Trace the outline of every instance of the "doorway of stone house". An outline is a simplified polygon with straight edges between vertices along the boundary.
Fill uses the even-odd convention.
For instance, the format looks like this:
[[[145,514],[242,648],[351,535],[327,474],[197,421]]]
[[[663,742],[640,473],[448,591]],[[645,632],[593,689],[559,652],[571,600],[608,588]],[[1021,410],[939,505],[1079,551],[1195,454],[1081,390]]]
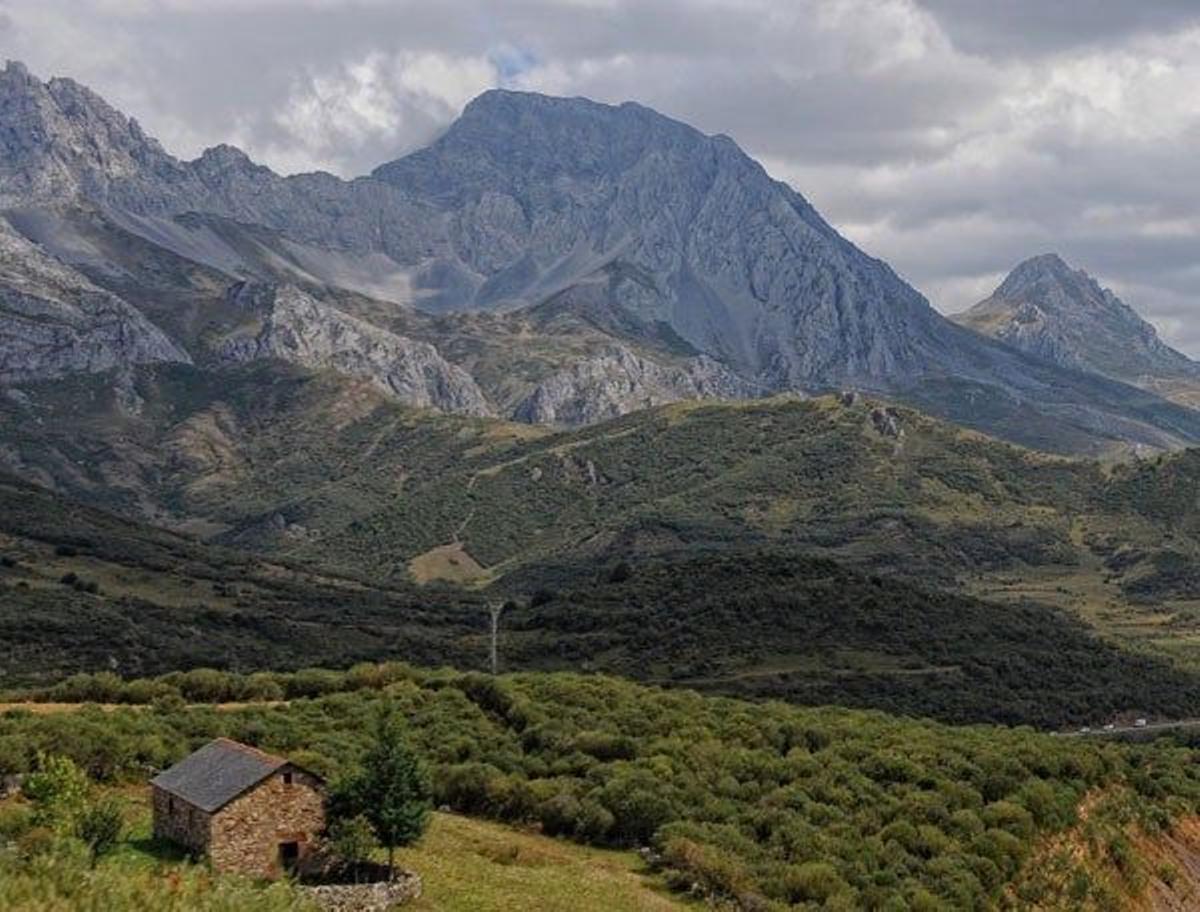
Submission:
[[[298,865],[299,859],[299,843],[295,841],[279,843],[279,851],[280,863],[282,870],[286,873],[294,873]]]

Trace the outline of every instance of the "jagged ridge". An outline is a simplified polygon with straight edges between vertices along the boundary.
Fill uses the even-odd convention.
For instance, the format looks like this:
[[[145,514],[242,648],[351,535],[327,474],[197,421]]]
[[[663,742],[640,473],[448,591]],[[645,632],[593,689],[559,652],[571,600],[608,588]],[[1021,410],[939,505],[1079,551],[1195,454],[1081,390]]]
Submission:
[[[1015,439],[1044,445],[1041,433],[1026,433],[1031,413],[1043,428],[1064,428],[1058,447],[1101,449],[1118,440],[1159,447],[1200,439],[1200,415],[1107,380],[1072,374],[945,321],[889,268],[842,239],[801,196],[772,178],[725,136],[711,137],[638,105],[606,106],[587,101],[492,90],[476,99],[443,137],[428,148],[376,170],[374,176],[347,182],[322,173],[282,178],[228,146],[211,149],[194,162],[179,162],[92,93],[66,80],[43,84],[11,64],[0,79],[0,114],[13,114],[3,135],[3,203],[41,208],[80,197],[100,206],[128,230],[184,257],[197,256],[195,238],[181,236],[179,225],[195,225],[193,212],[270,228],[266,261],[298,261],[295,245],[338,254],[306,276],[329,287],[367,287],[373,282],[404,291],[406,301],[432,313],[466,310],[514,311],[538,306],[602,275],[611,276],[594,308],[607,314],[596,325],[651,328],[720,363],[757,390],[814,390],[847,386],[887,393]],[[653,341],[628,330],[618,344]]]

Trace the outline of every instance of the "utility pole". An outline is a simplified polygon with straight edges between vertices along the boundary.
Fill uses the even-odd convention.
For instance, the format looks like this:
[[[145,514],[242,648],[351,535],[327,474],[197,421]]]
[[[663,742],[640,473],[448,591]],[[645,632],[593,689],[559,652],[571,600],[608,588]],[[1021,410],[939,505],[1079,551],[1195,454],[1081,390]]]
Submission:
[[[490,657],[490,664],[492,676],[498,674],[498,639],[499,619],[504,607],[504,602],[497,602],[488,604],[491,622]]]

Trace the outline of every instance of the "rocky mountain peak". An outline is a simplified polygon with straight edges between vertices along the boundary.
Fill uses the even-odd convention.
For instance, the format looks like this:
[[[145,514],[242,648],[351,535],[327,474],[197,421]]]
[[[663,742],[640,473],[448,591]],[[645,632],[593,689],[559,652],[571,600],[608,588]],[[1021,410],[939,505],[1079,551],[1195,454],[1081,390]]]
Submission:
[[[166,185],[180,170],[179,164],[164,152],[157,141],[147,136],[138,124],[82,85],[68,78],[55,78],[43,84],[21,64],[10,62],[0,78],[0,204],[53,202],[75,197],[106,198],[115,184],[138,185],[142,194],[153,193],[160,208],[166,204]]]
[[[1038,296],[1050,304],[1063,295],[1068,295],[1084,303],[1090,303],[1105,307],[1108,303],[1106,293],[1096,281],[1084,271],[1073,269],[1058,253],[1047,253],[1024,260],[1012,270],[994,293],[994,297],[1014,299]]]
[[[1057,254],[1049,253],[1025,260],[1014,268],[991,296],[955,318],[958,322],[1042,358],[1076,369],[1087,370],[1132,383],[1159,389],[1162,378],[1200,377],[1200,366],[1160,341],[1155,328],[1083,270],[1074,269]]]
[[[220,144],[204,150],[199,158],[191,163],[191,167],[200,178],[207,183],[238,180],[248,178],[265,179],[269,180],[276,177],[268,167],[257,164],[243,150],[228,144]]]
[[[373,176],[391,183],[442,198],[461,198],[484,189],[516,195],[536,190],[538,185],[562,179],[593,183],[625,174],[651,155],[679,160],[701,155],[711,163],[710,139],[696,129],[637,104],[608,105],[581,98],[563,98],[494,88],[473,99],[443,136],[427,148],[375,169]]]

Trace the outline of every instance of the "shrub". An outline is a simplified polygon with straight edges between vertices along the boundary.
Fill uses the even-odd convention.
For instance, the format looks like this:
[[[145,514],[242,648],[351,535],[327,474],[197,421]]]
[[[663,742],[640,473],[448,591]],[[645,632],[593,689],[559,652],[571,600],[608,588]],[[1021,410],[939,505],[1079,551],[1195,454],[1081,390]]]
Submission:
[[[675,877],[676,886],[688,886],[692,883],[698,884],[706,896],[714,898],[733,898],[749,890],[750,879],[739,861],[710,846],[703,845],[682,836],[669,839],[663,849],[663,861],[683,878]]]
[[[608,582],[614,584],[623,583],[627,581],[634,575],[631,566],[626,562],[622,561],[613,566],[608,575]]]
[[[589,800],[584,800],[579,807],[574,828],[574,835],[582,841],[597,844],[601,844],[609,840],[610,835],[616,824],[616,819],[605,807],[596,802]]]
[[[327,843],[337,857],[357,868],[370,860],[373,853],[380,845],[371,823],[365,815],[360,814],[353,817],[336,819],[329,825]]]
[[[4,842],[17,839],[34,826],[34,814],[33,809],[25,805],[15,804],[0,804],[0,845]]]
[[[71,829],[85,808],[90,784],[84,773],[69,757],[42,753],[38,757],[37,770],[26,776],[22,784],[22,792],[34,807],[34,820],[36,824],[59,830]]]
[[[669,801],[663,796],[661,784],[644,771],[614,776],[595,797],[612,815],[615,821],[612,832],[615,841],[625,845],[640,845],[648,843],[657,829],[673,818],[673,810]]]
[[[110,799],[90,805],[83,811],[76,822],[76,834],[88,848],[91,865],[94,869],[99,859],[113,850],[119,842],[124,825],[122,809],[115,800]]]
[[[789,872],[785,882],[790,903],[805,902],[823,903],[834,896],[849,892],[849,887],[838,872],[831,864],[824,862],[807,862],[796,867]]]

